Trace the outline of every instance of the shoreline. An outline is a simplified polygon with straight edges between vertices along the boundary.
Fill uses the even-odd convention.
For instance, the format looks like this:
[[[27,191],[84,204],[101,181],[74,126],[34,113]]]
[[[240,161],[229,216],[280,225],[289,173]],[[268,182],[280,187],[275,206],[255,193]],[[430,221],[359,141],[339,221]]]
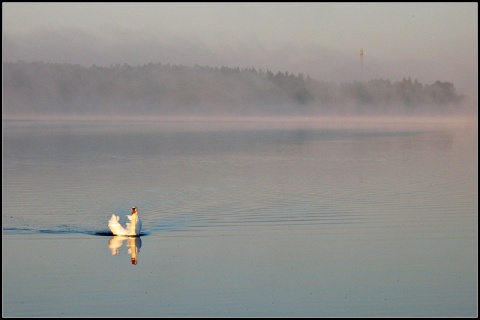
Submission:
[[[460,114],[456,115],[437,115],[385,116],[381,115],[357,116],[323,116],[319,115],[313,116],[266,116],[262,115],[244,116],[207,116],[185,115],[165,115],[151,116],[129,115],[117,115],[113,116],[107,115],[88,115],[84,116],[70,115],[2,115],[2,121],[54,121],[89,122],[185,122],[228,122],[273,123],[368,123],[372,124],[411,123],[429,123],[476,122],[478,119],[467,114]]]

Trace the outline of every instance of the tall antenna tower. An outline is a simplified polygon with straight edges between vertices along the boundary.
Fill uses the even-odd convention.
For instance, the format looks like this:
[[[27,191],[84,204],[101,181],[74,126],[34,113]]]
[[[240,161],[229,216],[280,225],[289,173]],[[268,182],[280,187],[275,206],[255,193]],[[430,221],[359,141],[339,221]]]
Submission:
[[[363,63],[365,52],[363,49],[364,48],[361,48],[359,53],[361,66],[360,75],[360,81],[364,81],[364,69],[363,64],[365,63]]]

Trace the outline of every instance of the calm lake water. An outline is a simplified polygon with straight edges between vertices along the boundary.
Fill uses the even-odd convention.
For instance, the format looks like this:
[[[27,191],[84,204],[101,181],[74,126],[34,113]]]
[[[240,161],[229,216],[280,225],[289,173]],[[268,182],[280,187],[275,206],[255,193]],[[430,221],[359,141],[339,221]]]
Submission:
[[[383,316],[406,317],[478,316],[478,122],[374,122],[257,121],[187,122],[178,121],[126,122],[79,121],[23,121],[3,120],[2,217],[3,316],[26,317],[96,317],[378,317]],[[136,205],[143,223],[142,236],[136,239],[113,237],[106,224],[113,213],[120,215],[120,223],[125,224],[132,205]],[[137,265],[131,263],[132,255],[136,255]]]

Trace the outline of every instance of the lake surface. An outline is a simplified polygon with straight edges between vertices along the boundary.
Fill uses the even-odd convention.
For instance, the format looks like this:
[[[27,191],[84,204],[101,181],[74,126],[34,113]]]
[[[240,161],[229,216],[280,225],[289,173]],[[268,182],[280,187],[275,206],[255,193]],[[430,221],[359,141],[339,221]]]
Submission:
[[[145,121],[123,122],[91,121],[3,121],[2,217],[3,317],[311,317],[475,317],[478,313],[478,121],[380,121],[372,122],[304,120],[291,121]],[[113,237],[106,224],[113,213],[120,215],[120,223],[125,224],[132,205],[137,205],[143,225],[142,234],[138,239]],[[138,264],[130,263],[133,255]]]

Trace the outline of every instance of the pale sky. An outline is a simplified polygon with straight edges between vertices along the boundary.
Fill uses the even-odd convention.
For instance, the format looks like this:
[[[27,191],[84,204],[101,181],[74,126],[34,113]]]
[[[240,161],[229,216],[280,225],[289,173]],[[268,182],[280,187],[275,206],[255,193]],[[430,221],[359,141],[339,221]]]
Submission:
[[[166,64],[241,67],[308,75],[317,80],[344,82],[380,78],[395,81],[410,77],[426,84],[437,80],[454,82],[458,92],[476,96],[478,83],[478,2],[452,3],[213,3],[4,3],[3,8],[3,61],[35,61],[77,63],[82,65],[141,64],[152,62]],[[362,47],[365,52],[362,63],[359,52]]]

